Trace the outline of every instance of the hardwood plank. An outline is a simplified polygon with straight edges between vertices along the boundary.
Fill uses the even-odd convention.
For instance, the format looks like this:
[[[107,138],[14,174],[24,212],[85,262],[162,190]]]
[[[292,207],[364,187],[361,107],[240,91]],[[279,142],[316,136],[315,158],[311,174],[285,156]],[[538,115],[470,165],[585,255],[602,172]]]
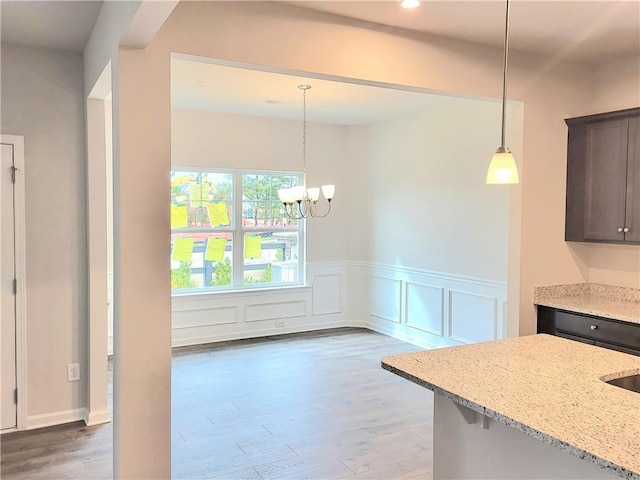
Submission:
[[[433,397],[432,393],[380,369],[380,360],[383,356],[419,350],[415,346],[363,329],[347,328],[179,348],[174,349],[172,372],[172,479],[201,478],[267,480],[274,479],[393,479],[432,478],[431,442]],[[73,478],[77,480],[112,478],[112,424],[88,427],[79,422],[37,430],[7,434],[1,437],[0,475],[6,480]],[[108,403],[112,405],[112,386],[110,382]]]

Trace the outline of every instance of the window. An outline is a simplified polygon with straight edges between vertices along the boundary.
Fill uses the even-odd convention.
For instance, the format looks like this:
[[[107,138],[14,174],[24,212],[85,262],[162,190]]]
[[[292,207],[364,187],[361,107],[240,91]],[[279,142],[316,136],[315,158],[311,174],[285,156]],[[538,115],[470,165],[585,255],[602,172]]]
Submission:
[[[289,219],[277,194],[278,189],[300,185],[300,175],[291,173],[226,170],[185,169],[171,170],[171,284],[173,293],[181,293],[293,285],[302,283],[304,240],[303,222]]]

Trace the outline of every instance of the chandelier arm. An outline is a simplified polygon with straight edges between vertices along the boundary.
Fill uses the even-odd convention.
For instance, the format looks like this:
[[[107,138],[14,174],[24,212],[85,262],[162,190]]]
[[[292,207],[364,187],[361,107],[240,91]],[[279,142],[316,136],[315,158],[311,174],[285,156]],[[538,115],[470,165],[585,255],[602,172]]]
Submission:
[[[298,201],[298,210],[300,214],[300,217],[298,218],[307,218],[308,215],[306,207],[306,201]],[[303,210],[303,204],[305,204],[305,208]]]
[[[283,202],[285,213],[289,219],[296,220],[298,220],[302,218],[295,215],[294,216],[293,203],[291,203]]]
[[[332,205],[331,201],[329,199],[328,204],[328,208],[326,212],[324,214],[320,215],[317,214],[317,209],[314,209],[314,218],[322,218],[326,217],[330,213]]]

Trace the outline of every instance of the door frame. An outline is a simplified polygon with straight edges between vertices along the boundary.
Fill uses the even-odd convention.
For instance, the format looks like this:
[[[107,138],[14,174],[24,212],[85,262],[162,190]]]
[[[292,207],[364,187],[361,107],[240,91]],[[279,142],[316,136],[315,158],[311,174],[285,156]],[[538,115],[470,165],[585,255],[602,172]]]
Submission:
[[[16,135],[6,135],[2,134],[0,143],[12,146],[14,167],[17,167],[14,188],[14,221],[16,278],[17,282],[16,305],[16,360],[15,364],[16,372],[16,385],[18,392],[16,411],[16,429],[8,429],[1,431],[5,433],[17,430],[24,430],[26,426],[27,382],[26,344],[27,340],[26,323],[26,241],[25,230],[26,221],[25,210],[25,173],[24,150],[24,137]]]
[[[112,82],[111,62],[108,62],[86,99],[86,123],[87,157],[86,161],[87,209],[86,223],[87,227],[88,257],[88,311],[88,319],[86,393],[87,397],[84,420],[88,426],[111,422],[108,407],[108,280],[109,276],[108,253],[110,242],[108,237],[113,235],[113,229],[108,226],[109,217],[108,210],[109,194],[107,189],[113,184],[109,180],[112,176],[112,121],[111,98]]]

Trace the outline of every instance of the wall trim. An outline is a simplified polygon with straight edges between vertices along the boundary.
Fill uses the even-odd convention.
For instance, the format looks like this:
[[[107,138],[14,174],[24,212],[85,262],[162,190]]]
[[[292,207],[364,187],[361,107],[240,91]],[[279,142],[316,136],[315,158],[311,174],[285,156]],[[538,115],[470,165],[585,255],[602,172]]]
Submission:
[[[370,329],[425,348],[451,346],[470,342],[462,338],[451,337],[449,292],[454,291],[477,297],[495,298],[500,304],[506,300],[506,283],[413,268],[399,267],[371,262],[328,261],[324,262],[308,262],[307,266],[309,286],[290,289],[259,290],[238,292],[228,295],[224,293],[174,297],[172,306],[173,324],[172,346],[185,346],[241,339],[353,326]],[[408,317],[409,303],[415,288],[426,288],[439,294],[430,296],[438,316],[434,325],[429,329]],[[314,279],[335,277],[341,279],[339,300],[330,297],[331,305],[319,305],[321,315],[318,310]],[[218,315],[217,321],[211,322],[222,309],[238,308],[237,323],[222,323]],[[502,309],[495,309],[493,321],[496,327],[504,326]],[[379,283],[374,298],[371,294],[375,281]],[[346,304],[335,312],[335,301]],[[199,316],[186,321],[185,314]],[[246,311],[258,309],[257,317]],[[494,334],[500,336],[503,332],[494,330]]]
[[[507,288],[507,282],[479,278],[475,277],[416,268],[371,262],[359,261],[345,261],[338,264],[344,267],[345,266],[376,269],[377,271],[384,270],[391,272],[395,272],[425,276],[429,276],[454,281],[460,281],[498,288]],[[324,262],[317,262],[318,265],[324,265]]]
[[[342,320],[333,320],[320,323],[314,323],[294,326],[271,328],[262,330],[256,329],[241,332],[241,336],[234,332],[224,332],[218,333],[186,339],[174,339],[172,342],[172,347],[177,347],[197,345],[250,338],[257,338],[270,336],[326,330],[336,328],[351,327],[368,328],[366,322],[354,321],[346,322]]]
[[[441,337],[444,337],[444,329],[445,323],[444,319],[445,315],[444,300],[445,287],[437,286],[410,281],[405,282],[406,288],[405,301],[406,323],[408,327]],[[438,291],[440,303],[439,322],[439,331],[434,330],[427,327],[424,327],[418,324],[414,324],[409,317],[409,305],[412,288],[423,288]]]
[[[475,293],[467,292],[454,289],[449,289],[449,315],[448,320],[449,334],[449,338],[455,341],[466,344],[475,343],[473,340],[458,336],[452,333],[454,330],[454,310],[453,312],[454,299],[456,296],[463,297],[474,297],[476,298],[490,301],[492,310],[492,336],[491,340],[496,340],[503,331],[498,332],[498,325],[497,310],[498,298],[494,296],[482,295]]]
[[[441,348],[444,346],[431,343],[422,335],[411,335],[409,331],[405,330],[398,330],[393,328],[394,324],[389,326],[380,324],[368,323],[364,328],[412,344],[424,349],[434,349]],[[461,344],[457,342],[451,346],[461,345]]]
[[[91,412],[86,408],[83,409],[83,419],[86,425],[90,426],[108,423],[112,421],[108,410],[103,410],[95,412]]]
[[[25,164],[24,136],[1,134],[0,139],[1,143],[12,145],[14,166],[17,167],[14,188],[14,216],[15,254],[14,258],[16,271],[15,275],[17,282],[17,293],[15,297],[15,311],[16,319],[15,330],[16,356],[15,363],[16,385],[18,392],[18,401],[16,407],[16,430],[22,430],[26,428],[27,418],[28,393],[27,388],[27,337],[26,296],[27,292],[26,271],[26,239]]]
[[[403,288],[403,280],[393,277],[388,277],[374,274],[370,274],[371,284],[376,280],[386,282],[397,286],[397,297],[393,299],[394,304],[391,307],[397,307],[397,316],[390,316],[378,311],[377,306],[373,301],[369,306],[369,314],[374,317],[398,324],[402,324],[403,312],[402,304]]]
[[[85,421],[87,409],[83,407],[74,409],[43,414],[27,416],[26,421],[25,429],[28,430],[40,428],[67,423],[78,421]]]

